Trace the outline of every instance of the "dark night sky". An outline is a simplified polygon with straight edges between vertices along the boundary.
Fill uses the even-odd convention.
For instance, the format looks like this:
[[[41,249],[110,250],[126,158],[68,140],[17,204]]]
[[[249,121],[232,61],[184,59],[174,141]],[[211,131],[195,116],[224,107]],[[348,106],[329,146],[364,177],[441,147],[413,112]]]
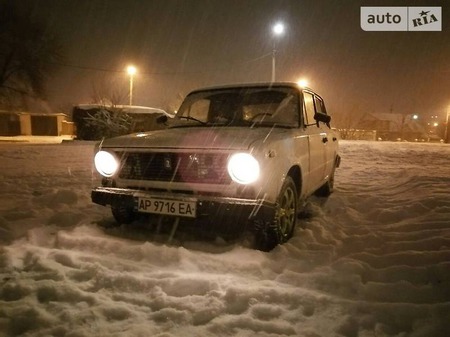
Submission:
[[[127,94],[129,77],[123,71],[128,63],[134,63],[139,72],[135,79],[134,104],[164,107],[192,89],[202,86],[240,82],[269,81],[271,76],[272,25],[280,20],[287,26],[285,35],[277,39],[277,80],[294,81],[301,77],[308,78],[310,86],[324,97],[331,115],[348,111],[373,112],[394,112],[444,115],[450,102],[450,1],[434,1],[282,0],[36,0],[23,2],[32,6],[35,13],[45,19],[57,32],[65,46],[66,60],[48,84],[50,106],[57,108],[91,101],[93,83],[97,86],[103,84]],[[442,6],[443,23],[442,32],[365,32],[360,27],[360,6]]]

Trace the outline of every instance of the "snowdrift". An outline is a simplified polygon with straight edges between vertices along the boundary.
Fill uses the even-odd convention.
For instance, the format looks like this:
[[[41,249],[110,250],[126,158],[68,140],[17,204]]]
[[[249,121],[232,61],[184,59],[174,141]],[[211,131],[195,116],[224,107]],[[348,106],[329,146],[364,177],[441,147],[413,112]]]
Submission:
[[[112,222],[109,210],[91,203],[93,142],[78,142],[50,145],[0,144],[0,336],[306,336],[356,336],[437,337],[449,335],[450,314],[450,146],[444,144],[360,142],[342,141],[341,146],[342,163],[336,174],[336,191],[328,200],[310,199],[308,217],[300,220],[293,238],[286,244],[266,253],[246,248],[245,241],[230,244],[218,238],[211,242],[180,233],[169,245],[164,234],[156,234],[145,224],[108,229],[104,225]]]

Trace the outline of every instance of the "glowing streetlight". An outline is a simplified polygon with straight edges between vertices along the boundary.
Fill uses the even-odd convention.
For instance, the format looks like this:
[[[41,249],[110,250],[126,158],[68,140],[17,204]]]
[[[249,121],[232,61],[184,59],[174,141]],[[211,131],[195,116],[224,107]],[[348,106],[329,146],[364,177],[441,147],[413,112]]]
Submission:
[[[276,35],[280,35],[284,33],[284,29],[285,29],[284,25],[282,23],[278,23],[274,25],[273,30],[274,34]]]
[[[418,120],[419,116],[416,114],[415,113],[412,117],[413,120]]]
[[[308,86],[308,81],[305,79],[301,79],[297,81],[298,86],[302,88],[304,88]]]
[[[129,95],[129,105],[132,105],[133,89],[133,76],[136,74],[137,70],[133,65],[129,65],[127,68],[127,72],[130,77]]]
[[[272,31],[274,36],[273,42],[272,61],[272,76],[271,81],[275,83],[275,78],[276,58],[276,38],[279,36],[283,35],[285,30],[285,27],[281,22],[277,23],[272,27]]]

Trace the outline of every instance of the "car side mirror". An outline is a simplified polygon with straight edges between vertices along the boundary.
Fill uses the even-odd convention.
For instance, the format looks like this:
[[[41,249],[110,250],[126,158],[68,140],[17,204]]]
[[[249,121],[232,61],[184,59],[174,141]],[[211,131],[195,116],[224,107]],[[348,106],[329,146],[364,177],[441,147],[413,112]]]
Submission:
[[[156,122],[159,124],[164,124],[168,121],[168,117],[166,115],[162,115],[158,117],[157,116]]]
[[[321,122],[325,123],[329,128],[330,126],[331,116],[328,115],[324,113],[316,112],[314,115],[314,119],[316,120],[317,124],[320,122]]]

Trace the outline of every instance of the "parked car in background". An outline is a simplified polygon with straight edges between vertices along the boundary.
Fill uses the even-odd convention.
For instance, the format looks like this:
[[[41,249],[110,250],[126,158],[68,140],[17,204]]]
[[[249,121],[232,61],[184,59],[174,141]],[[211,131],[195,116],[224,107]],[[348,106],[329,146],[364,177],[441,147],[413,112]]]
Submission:
[[[98,146],[95,156],[95,166],[103,177],[101,185],[92,190],[93,203],[110,206],[114,217],[118,223],[132,223],[139,214],[173,219],[174,226],[184,222],[195,222],[199,228],[223,236],[249,231],[254,234],[256,248],[266,250],[285,242],[293,235],[298,215],[306,199],[313,194],[327,197],[333,191],[335,170],[339,165],[338,136],[330,127],[330,117],[327,113],[323,99],[310,89],[300,87],[293,83],[266,83],[215,87],[195,90],[185,98],[175,117],[171,121],[166,117],[160,118],[160,122],[168,123],[165,130],[139,133],[105,140]]]

